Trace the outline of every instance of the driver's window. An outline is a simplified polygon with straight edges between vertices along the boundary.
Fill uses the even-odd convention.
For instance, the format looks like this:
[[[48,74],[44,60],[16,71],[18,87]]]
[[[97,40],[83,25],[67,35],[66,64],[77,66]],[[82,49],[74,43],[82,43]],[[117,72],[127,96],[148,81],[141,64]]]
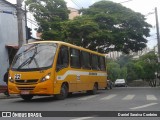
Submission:
[[[58,70],[68,67],[69,63],[69,58],[68,47],[64,46],[61,46],[59,51],[57,63],[57,70]]]

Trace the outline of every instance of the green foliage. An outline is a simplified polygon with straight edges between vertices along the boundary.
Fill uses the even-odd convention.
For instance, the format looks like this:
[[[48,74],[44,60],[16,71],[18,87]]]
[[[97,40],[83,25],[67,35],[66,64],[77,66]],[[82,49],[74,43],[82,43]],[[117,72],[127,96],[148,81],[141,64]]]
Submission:
[[[127,63],[131,61],[132,56],[126,55],[121,55],[117,60],[117,62],[120,66],[121,67],[125,66]]]
[[[155,72],[156,72],[160,71],[159,67],[160,65],[157,61],[157,57],[154,52],[149,52],[149,53],[143,56],[139,59],[138,64],[142,66],[143,68],[143,74],[142,78],[149,81],[151,79],[155,79]]]
[[[93,50],[98,51],[103,53],[112,50],[122,51],[128,53],[130,50],[135,51],[142,50],[146,45],[147,40],[146,39],[149,35],[149,29],[151,26],[145,22],[145,17],[139,13],[137,13],[125,7],[120,4],[107,1],[101,1],[94,4],[89,7],[90,8],[79,10],[82,14],[81,16],[69,21],[68,18],[69,11],[64,0],[26,0],[26,4],[29,6],[29,11],[33,13],[33,15],[39,26],[38,32],[42,32],[42,39],[47,40],[60,40],[64,41],[80,46]]]
[[[61,40],[62,38],[62,33],[63,33],[61,29],[61,22],[68,20],[68,16],[69,12],[67,8],[66,4],[64,0],[26,0],[26,5],[30,6],[29,7],[29,11],[33,13],[33,17],[34,16],[36,20],[38,25],[39,25],[38,32],[42,32],[42,37],[45,41],[47,39],[50,40]]]
[[[127,80],[130,81],[139,79],[143,79],[149,81],[153,79],[155,79],[155,72],[158,71],[159,71],[158,68],[157,57],[154,53],[155,52],[151,52],[147,54],[140,57],[141,58],[135,61],[131,60],[125,63],[128,63],[126,64],[121,64],[124,65],[127,67]],[[123,63],[125,60],[126,62],[125,58],[124,61],[122,60],[124,59],[122,59],[118,60],[119,63]]]
[[[146,39],[149,35],[149,29],[151,26],[147,23],[145,22],[145,18],[142,14],[138,13],[135,12],[121,5],[122,4],[115,3],[108,1],[100,1],[90,6],[89,8],[80,10],[81,13],[84,13],[79,17],[74,20],[69,22],[67,26],[69,27],[67,30],[68,33],[74,33],[72,34],[66,34],[65,39],[69,40],[70,41],[76,41],[75,45],[76,44],[93,50],[96,50],[100,52],[104,52],[112,50],[122,51],[128,54],[130,50],[135,51],[142,50],[146,45],[147,40]],[[89,29],[89,31],[87,30],[85,29]]]
[[[78,17],[76,18],[72,21],[67,21],[63,23],[63,29],[65,40],[66,41],[73,44],[77,44],[76,45],[88,48],[89,47],[85,45],[89,45],[90,42],[91,44],[91,38],[93,38],[92,34],[97,31],[98,33],[98,25],[89,18],[86,16],[84,17]]]
[[[108,79],[112,80],[113,81],[114,81],[119,78],[124,78],[125,80],[127,75],[127,71],[126,67],[120,68],[120,65],[117,63],[113,61],[111,61],[107,63],[107,67]]]
[[[122,78],[126,80],[127,78],[127,68],[126,67],[122,67],[121,69],[119,78]]]
[[[107,63],[107,67],[108,79],[109,79],[113,81],[114,81],[118,78],[120,71],[120,69],[119,64],[118,64],[115,62],[109,62],[111,63]]]
[[[143,72],[142,66],[138,65],[140,64],[135,64],[134,62],[130,61],[130,62],[126,64],[127,70],[127,74],[128,72],[127,77],[128,82],[132,82],[130,81],[135,80],[140,79]]]
[[[116,61],[114,61],[110,59],[107,65],[107,67],[108,75],[109,79],[114,80],[118,78],[122,78],[126,79],[128,83],[132,82],[133,80],[137,80],[141,79],[145,81],[148,81],[151,86],[156,86],[155,80],[156,76],[155,77],[155,72],[160,73],[160,63],[158,63],[157,58],[157,54],[156,56],[154,52],[150,52],[142,56],[137,60],[132,60],[130,56],[123,55],[119,57]]]

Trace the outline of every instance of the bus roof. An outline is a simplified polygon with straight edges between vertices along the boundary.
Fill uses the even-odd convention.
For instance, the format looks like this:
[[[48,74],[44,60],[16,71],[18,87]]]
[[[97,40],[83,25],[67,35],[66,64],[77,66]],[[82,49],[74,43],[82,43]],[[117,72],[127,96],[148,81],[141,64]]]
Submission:
[[[35,42],[27,43],[29,44],[42,43],[55,43],[68,46],[73,48],[77,48],[77,49],[81,50],[95,54],[102,56],[107,56],[105,54],[99,53],[95,51],[90,50],[82,47],[78,46],[68,43],[60,41],[39,41]],[[27,45],[26,43],[25,45]]]

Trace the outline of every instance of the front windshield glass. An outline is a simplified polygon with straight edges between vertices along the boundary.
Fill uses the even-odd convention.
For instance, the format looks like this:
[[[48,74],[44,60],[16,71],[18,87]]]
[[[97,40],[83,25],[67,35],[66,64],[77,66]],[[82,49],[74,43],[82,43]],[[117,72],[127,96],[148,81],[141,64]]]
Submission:
[[[12,69],[15,70],[35,70],[44,69],[52,66],[53,61],[57,46],[55,43],[36,43],[34,44],[30,44],[22,46],[17,53],[12,64]]]

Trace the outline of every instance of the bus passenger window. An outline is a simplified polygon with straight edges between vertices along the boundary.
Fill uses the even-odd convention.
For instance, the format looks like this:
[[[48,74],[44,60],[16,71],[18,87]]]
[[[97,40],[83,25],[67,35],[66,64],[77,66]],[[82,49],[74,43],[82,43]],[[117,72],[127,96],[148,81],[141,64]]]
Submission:
[[[68,66],[69,64],[69,60],[68,47],[64,46],[61,46],[58,56],[57,65],[57,70],[59,70]]]
[[[87,69],[91,69],[90,60],[90,54],[87,52],[82,51],[81,54],[82,58],[81,56],[82,61],[81,59],[82,63],[82,68]]]
[[[100,57],[100,68],[103,72],[104,71],[106,70],[105,61],[105,57]]]
[[[92,55],[92,62],[91,60],[92,65],[92,69],[95,70],[99,70],[98,61],[98,56],[96,55]]]
[[[79,50],[72,48],[70,50],[71,59],[70,63],[71,67],[76,68],[80,68],[81,67],[80,60],[80,50]]]

